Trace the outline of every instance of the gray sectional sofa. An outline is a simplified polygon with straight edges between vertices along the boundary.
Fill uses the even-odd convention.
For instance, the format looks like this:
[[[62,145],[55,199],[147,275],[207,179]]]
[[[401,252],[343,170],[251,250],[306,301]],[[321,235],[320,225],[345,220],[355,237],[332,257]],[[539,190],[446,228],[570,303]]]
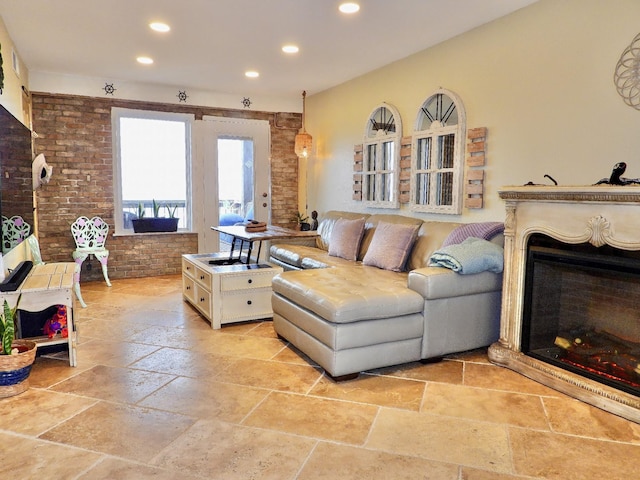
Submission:
[[[284,338],[322,367],[336,381],[355,377],[362,371],[416,361],[430,361],[451,353],[464,351],[489,345],[498,339],[502,281],[501,267],[469,274],[462,274],[440,266],[428,266],[433,252],[440,251],[443,243],[465,230],[464,224],[422,220],[407,216],[331,211],[324,215],[318,229],[318,236],[312,244],[271,244],[270,249],[270,262],[282,266],[285,271],[273,279],[272,307],[274,327],[279,337]],[[353,234],[353,227],[363,222],[363,233],[355,253],[339,243],[340,238]],[[501,251],[503,235],[491,230],[491,246]],[[398,244],[404,244],[407,256],[403,263]],[[396,256],[400,264],[392,265],[388,262]]]

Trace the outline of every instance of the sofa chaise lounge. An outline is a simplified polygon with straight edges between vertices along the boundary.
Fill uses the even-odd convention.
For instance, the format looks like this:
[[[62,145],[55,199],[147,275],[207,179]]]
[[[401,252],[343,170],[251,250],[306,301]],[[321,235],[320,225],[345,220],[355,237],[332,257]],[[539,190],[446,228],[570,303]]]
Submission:
[[[322,367],[336,381],[356,377],[362,371],[416,361],[440,360],[443,355],[487,346],[498,339],[502,281],[502,264],[476,267],[477,273],[460,274],[450,268],[429,265],[431,256],[447,243],[458,241],[470,233],[483,232],[482,245],[498,249],[502,263],[503,224],[464,224],[422,220],[407,216],[331,211],[324,215],[314,244],[275,244],[270,246],[270,261],[286,270],[273,279],[272,303],[274,328],[280,338],[285,339]],[[361,238],[357,238],[358,225],[362,225]],[[479,248],[477,256],[485,255]]]

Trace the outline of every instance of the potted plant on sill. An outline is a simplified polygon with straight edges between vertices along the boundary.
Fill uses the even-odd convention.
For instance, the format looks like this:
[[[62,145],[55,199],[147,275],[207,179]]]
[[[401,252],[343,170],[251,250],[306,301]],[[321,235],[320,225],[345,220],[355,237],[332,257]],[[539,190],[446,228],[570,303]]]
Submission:
[[[311,226],[308,222],[308,218],[309,218],[307,215],[300,212],[297,212],[293,219],[294,222],[296,222],[296,229],[300,231],[306,231],[310,230]]]
[[[138,207],[138,218],[132,220],[132,223],[135,233],[162,232],[176,232],[179,219],[175,217],[177,205],[172,206],[168,205],[165,207],[169,213],[169,217],[159,217],[161,205],[154,199],[152,199],[154,217],[145,217],[144,205],[141,202]]]
[[[37,345],[35,342],[29,340],[15,339],[15,319],[19,301],[18,297],[18,301],[13,309],[10,308],[6,300],[4,300],[2,312],[0,312],[0,338],[1,342],[0,349],[0,398],[3,398],[20,394],[27,390],[29,386],[28,378],[36,355]]]

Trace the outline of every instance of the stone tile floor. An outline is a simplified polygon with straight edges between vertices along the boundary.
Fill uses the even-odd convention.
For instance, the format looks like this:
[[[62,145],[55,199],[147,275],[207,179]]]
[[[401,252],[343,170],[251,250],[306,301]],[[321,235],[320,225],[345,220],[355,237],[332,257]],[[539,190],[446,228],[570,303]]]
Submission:
[[[357,380],[336,384],[302,355],[277,338],[269,321],[238,324],[215,330],[182,300],[180,276],[114,280],[111,289],[98,281],[81,285],[88,308],[77,310],[76,319],[80,336],[77,368],[69,367],[66,352],[37,357],[31,376],[31,387],[25,394],[0,400],[0,478],[137,480],[142,479],[307,479],[464,479],[468,480],[547,479],[636,479],[640,457],[640,425],[579,402],[506,369],[489,364],[484,350],[450,356],[440,363],[425,365],[416,363],[364,373]]]

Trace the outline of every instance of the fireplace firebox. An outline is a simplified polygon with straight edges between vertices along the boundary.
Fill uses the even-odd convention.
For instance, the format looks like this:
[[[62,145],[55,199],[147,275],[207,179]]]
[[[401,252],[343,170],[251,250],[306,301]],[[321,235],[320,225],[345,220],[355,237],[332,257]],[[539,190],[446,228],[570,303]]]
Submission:
[[[521,349],[524,354],[635,395],[640,396],[640,310],[637,305],[640,298],[640,252],[620,250],[607,246],[598,248],[590,244],[573,245],[560,242],[545,235],[533,234],[528,241],[525,279]]]
[[[511,369],[543,384],[640,424],[640,205],[640,186],[599,186],[532,186],[508,187],[499,192],[506,205],[505,230],[505,263],[503,286],[500,340],[489,347],[489,359],[494,363]]]

